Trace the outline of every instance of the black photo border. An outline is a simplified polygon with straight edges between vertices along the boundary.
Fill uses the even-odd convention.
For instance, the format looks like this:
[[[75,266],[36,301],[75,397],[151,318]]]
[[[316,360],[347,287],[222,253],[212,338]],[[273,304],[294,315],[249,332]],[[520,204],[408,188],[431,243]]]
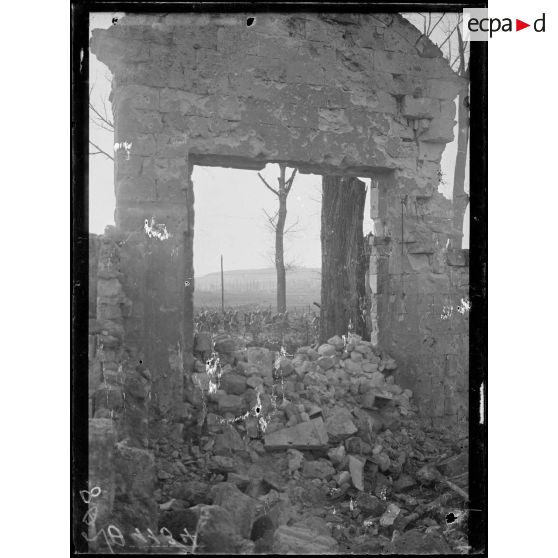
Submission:
[[[89,263],[88,160],[89,117],[88,112],[89,86],[89,14],[96,12],[139,12],[143,13],[198,12],[297,12],[301,11],[379,13],[402,12],[457,12],[467,8],[486,8],[487,2],[448,3],[444,2],[421,3],[417,2],[214,2],[112,2],[89,0],[71,2],[71,287],[71,521],[71,554],[88,553],[88,545],[81,533],[85,529],[82,519],[88,511],[79,491],[88,488],[88,348],[88,267]],[[474,62],[470,67],[470,183],[474,182],[470,189],[470,279],[469,386],[469,477],[470,511],[468,520],[470,553],[481,556],[487,554],[487,473],[488,469],[487,440],[487,373],[488,351],[487,301],[488,251],[487,101],[488,81],[488,47],[486,42],[470,42],[470,57]],[[484,405],[481,424],[481,400]],[[481,399],[481,384],[485,392]]]

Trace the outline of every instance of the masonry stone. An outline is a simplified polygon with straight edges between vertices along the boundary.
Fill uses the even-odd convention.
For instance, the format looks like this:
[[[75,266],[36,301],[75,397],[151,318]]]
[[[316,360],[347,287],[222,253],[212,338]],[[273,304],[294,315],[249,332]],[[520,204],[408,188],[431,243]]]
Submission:
[[[184,283],[193,273],[194,197],[190,174],[195,163],[260,170],[267,163],[284,162],[304,173],[373,176],[378,186],[376,232],[370,260],[377,260],[371,306],[374,310],[375,338],[398,361],[397,380],[413,388],[422,414],[457,421],[456,405],[449,403],[435,409],[422,379],[433,375],[447,383],[441,367],[432,367],[432,356],[446,363],[446,355],[430,348],[429,335],[439,336],[449,324],[440,318],[444,306],[454,306],[468,295],[467,267],[451,255],[446,257],[447,241],[453,235],[451,207],[437,190],[440,179],[440,161],[445,144],[453,140],[456,98],[463,85],[437,48],[406,20],[397,14],[306,14],[302,17],[283,14],[259,13],[256,24],[248,29],[244,15],[172,14],[157,15],[128,14],[107,30],[93,29],[90,48],[113,74],[112,102],[115,120],[115,141],[131,143],[130,151],[119,150],[115,156],[116,225],[130,239],[122,252],[129,254],[122,295],[101,293],[117,293],[107,284],[100,287],[98,306],[100,318],[123,322],[127,338],[144,351],[149,368],[153,370],[154,402],[175,418],[181,413],[183,374],[189,374],[193,347],[193,290]],[[271,358],[253,351],[248,360],[264,375],[271,375]],[[439,287],[450,303],[440,303],[440,313],[432,304],[412,296],[431,295]],[[161,227],[169,236],[150,236],[145,229],[146,219]],[[170,364],[168,351],[180,351],[182,365]],[[224,402],[234,413],[240,406],[233,393]],[[345,365],[350,373],[359,373],[363,368],[357,363]],[[403,288],[411,276],[414,293]],[[418,231],[412,243],[402,241]],[[99,267],[99,273],[114,273]]]

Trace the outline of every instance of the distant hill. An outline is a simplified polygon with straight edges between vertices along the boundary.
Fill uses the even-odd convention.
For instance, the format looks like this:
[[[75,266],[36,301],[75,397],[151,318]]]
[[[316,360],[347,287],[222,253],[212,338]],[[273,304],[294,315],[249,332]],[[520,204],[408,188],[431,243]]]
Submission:
[[[276,269],[271,267],[260,269],[228,270],[224,272],[225,306],[237,306],[250,304],[269,305],[276,306]],[[321,286],[321,269],[315,268],[298,267],[287,271],[287,307],[302,307],[315,302],[319,302]],[[195,278],[194,302],[197,307],[204,306],[221,306],[221,272],[214,272]]]

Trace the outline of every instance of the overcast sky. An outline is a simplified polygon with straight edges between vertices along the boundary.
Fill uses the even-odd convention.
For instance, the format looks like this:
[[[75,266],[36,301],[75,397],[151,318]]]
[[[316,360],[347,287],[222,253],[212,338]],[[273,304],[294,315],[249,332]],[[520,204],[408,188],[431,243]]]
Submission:
[[[194,268],[197,276],[218,270],[220,254],[224,256],[225,269],[263,268],[273,266],[273,234],[268,228],[263,208],[272,214],[277,202],[276,197],[263,186],[255,171],[195,166],[193,174],[195,198]],[[298,221],[292,234],[287,235],[285,242],[286,261],[304,267],[321,267],[320,235],[321,177],[314,175],[297,175],[288,200],[287,228]],[[114,189],[113,162],[102,155],[90,156],[89,171],[89,214],[90,232],[101,234],[106,225],[114,225]],[[90,59],[90,87],[93,87],[92,102],[101,107],[103,100],[107,103],[110,90],[110,71],[91,54]],[[451,196],[456,146],[455,141],[446,147],[442,161],[442,169],[445,183],[439,188],[447,197]],[[111,134],[92,125],[90,129],[90,139],[108,152],[112,152],[114,141]],[[90,29],[110,27],[112,18],[123,15],[115,12],[91,14]],[[272,186],[277,184],[278,165],[267,165],[262,174]],[[372,227],[367,203],[365,214],[364,233],[370,231]],[[467,241],[463,246],[468,248],[468,226],[466,226]],[[468,225],[468,210],[465,218]],[[365,179],[368,186],[371,180]]]

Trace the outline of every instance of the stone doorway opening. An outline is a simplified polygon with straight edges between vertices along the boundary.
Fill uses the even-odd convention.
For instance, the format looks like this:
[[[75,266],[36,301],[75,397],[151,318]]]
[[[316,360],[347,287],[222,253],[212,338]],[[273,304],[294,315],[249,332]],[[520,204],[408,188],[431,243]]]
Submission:
[[[194,202],[195,223],[193,228],[192,257],[193,297],[190,316],[184,318],[193,323],[193,331],[227,329],[246,329],[251,319],[245,315],[255,311],[281,314],[276,295],[278,282],[275,266],[276,248],[273,241],[279,201],[270,191],[277,187],[280,171],[280,163],[253,161],[224,161],[220,158],[190,156],[191,169],[190,178]],[[330,283],[344,281],[339,277],[359,273],[362,287],[358,303],[363,325],[358,330],[377,342],[377,303],[371,299],[376,295],[377,275],[376,262],[371,260],[375,235],[384,231],[379,220],[379,181],[375,172],[359,169],[361,176],[328,174],[321,175],[310,172],[299,172],[296,163],[285,164],[287,178],[295,174],[296,186],[287,198],[288,215],[284,228],[285,265],[287,278],[286,311],[300,319],[306,342],[315,342],[328,335],[319,325],[320,317],[323,324],[327,318],[321,309],[322,296],[333,297],[338,295]],[[348,213],[349,223],[356,215],[355,237],[360,239],[357,257],[361,264],[357,272],[350,263],[356,256],[348,253],[346,263],[341,253],[322,257],[324,242],[332,242],[323,231],[339,238],[346,236],[348,224],[338,229],[330,227],[330,219],[322,207],[324,184],[337,184],[341,191],[348,192],[351,181],[361,189],[357,208]],[[343,330],[347,333],[357,331],[357,320],[341,308],[335,324],[344,323]],[[324,260],[329,270],[335,269],[335,275],[324,281],[322,275]],[[220,269],[220,257],[225,252],[223,274]]]
[[[272,162],[219,165],[223,161],[206,161],[192,165],[190,178],[194,201],[193,251],[193,294],[192,315],[194,335],[198,338],[201,332],[210,332],[213,336],[228,333],[245,337],[248,343],[265,342],[278,349],[283,345],[295,346],[313,343],[316,337],[320,301],[321,273],[320,217],[321,207],[321,176],[310,173],[303,174],[284,164],[285,182],[294,177],[284,201],[285,218],[279,223],[281,204],[278,194],[282,165]],[[281,298],[279,260],[282,264],[284,273],[284,292]],[[281,250],[277,244],[277,235],[281,236]],[[221,257],[223,257],[223,269],[221,273]]]

